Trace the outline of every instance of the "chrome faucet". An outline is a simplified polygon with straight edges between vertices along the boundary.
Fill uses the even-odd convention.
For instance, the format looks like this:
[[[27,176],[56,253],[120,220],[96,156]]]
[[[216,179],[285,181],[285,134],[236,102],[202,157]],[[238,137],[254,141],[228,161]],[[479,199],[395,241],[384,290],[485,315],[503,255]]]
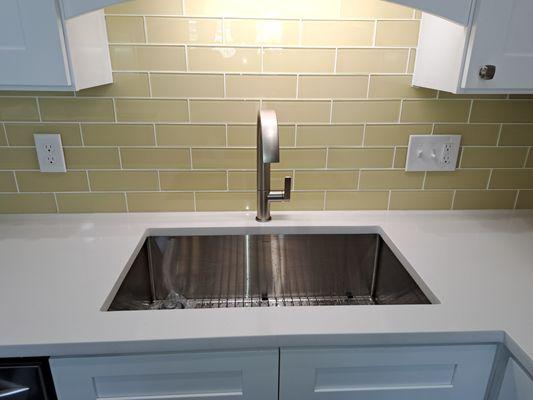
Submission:
[[[274,110],[261,110],[258,115],[257,124],[257,213],[256,220],[260,222],[266,222],[271,220],[270,209],[270,202],[275,201],[290,201],[292,177],[285,177],[284,186],[284,191],[270,191],[270,164],[279,162],[279,134],[276,113]]]

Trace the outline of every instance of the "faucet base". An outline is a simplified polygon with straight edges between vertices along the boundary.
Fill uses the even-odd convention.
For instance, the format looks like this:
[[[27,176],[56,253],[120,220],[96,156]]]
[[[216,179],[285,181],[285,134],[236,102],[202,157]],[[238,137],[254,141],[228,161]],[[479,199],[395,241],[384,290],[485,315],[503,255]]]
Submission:
[[[273,218],[270,216],[267,218],[260,218],[256,216],[255,219],[258,222],[267,222],[271,220]]]

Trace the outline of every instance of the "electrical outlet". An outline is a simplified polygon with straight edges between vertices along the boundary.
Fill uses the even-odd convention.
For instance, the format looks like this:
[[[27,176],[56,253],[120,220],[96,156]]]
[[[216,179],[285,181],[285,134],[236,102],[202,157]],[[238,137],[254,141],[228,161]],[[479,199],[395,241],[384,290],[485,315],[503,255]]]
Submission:
[[[66,172],[66,167],[60,134],[34,134],[34,139],[41,173],[42,172]]]
[[[461,139],[461,135],[411,135],[410,137],[405,171],[454,171],[456,167]]]

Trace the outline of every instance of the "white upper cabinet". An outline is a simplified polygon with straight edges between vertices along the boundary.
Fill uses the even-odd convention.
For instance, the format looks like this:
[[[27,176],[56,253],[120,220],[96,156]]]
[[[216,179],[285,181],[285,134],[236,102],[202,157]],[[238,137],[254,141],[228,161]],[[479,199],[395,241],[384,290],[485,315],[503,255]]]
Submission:
[[[397,3],[421,10],[428,13],[433,14],[463,25],[467,25],[469,20],[470,12],[473,0],[389,0]]]
[[[459,24],[435,15],[423,13],[413,83],[417,86],[458,93],[533,93],[533,25],[531,21],[533,14],[533,0],[476,0],[473,5],[468,24]]]
[[[0,4],[0,90],[79,90],[112,82],[112,76],[105,21],[103,10],[94,11],[68,19],[62,18],[62,4],[55,0],[2,0]]]

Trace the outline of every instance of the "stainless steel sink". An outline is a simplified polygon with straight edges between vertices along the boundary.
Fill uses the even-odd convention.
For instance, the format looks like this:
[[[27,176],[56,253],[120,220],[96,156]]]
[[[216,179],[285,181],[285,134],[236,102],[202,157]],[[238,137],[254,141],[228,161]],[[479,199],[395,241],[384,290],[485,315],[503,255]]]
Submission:
[[[119,287],[107,311],[131,310],[295,306],[413,304],[430,304],[430,301],[379,234],[268,234],[262,235],[171,236],[156,236],[147,238]]]

